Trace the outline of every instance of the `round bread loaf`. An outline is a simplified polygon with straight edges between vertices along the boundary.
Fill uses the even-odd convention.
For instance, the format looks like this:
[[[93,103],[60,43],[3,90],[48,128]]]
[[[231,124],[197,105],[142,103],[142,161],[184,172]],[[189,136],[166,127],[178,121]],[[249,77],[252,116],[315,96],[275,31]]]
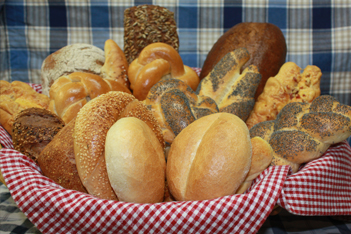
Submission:
[[[135,117],[143,121],[152,129],[160,143],[162,149],[165,145],[161,129],[156,119],[144,104],[136,99],[133,95],[117,91],[112,91],[95,98],[81,108],[77,116],[74,131],[74,150],[78,173],[81,180],[88,193],[95,196],[103,199],[116,200],[118,199],[111,186],[107,173],[105,155],[105,144],[107,132],[116,121],[124,117]],[[120,149],[114,148],[118,151]]]
[[[75,119],[74,119],[70,122],[56,134],[52,141],[42,150],[37,161],[39,166],[41,169],[43,174],[65,188],[82,192],[88,193],[82,184],[78,174],[75,161],[73,135],[74,131]]]
[[[281,66],[285,63],[287,50],[285,38],[280,29],[275,25],[268,23],[244,22],[234,26],[221,36],[213,46],[208,54],[201,71],[200,80],[207,76],[221,59],[224,56],[228,53],[236,49],[243,47],[247,49],[250,55],[250,60],[241,68],[242,72],[247,67],[251,65],[257,66],[262,77],[259,85],[256,91],[255,100],[261,92],[262,93],[264,87],[267,79],[277,74]]]
[[[20,152],[36,162],[41,152],[51,141],[54,137],[65,125],[62,119],[55,114],[45,109],[33,107],[34,108],[29,108],[22,111],[16,116],[13,126],[13,135],[12,137],[13,141],[14,149]]]
[[[165,182],[165,174],[166,164],[164,151],[160,143],[152,129],[146,123],[139,119],[134,117],[127,117],[118,120],[109,130],[106,137],[105,148],[105,155],[107,171],[110,183],[113,189],[120,201],[142,203],[153,203],[162,202],[164,198]]]
[[[86,72],[95,74],[100,75],[101,69],[105,62],[105,56],[103,50],[95,46],[88,44],[77,43],[77,44],[68,45],[62,48],[51,54],[43,61],[41,69],[42,94],[49,95],[49,90],[53,82],[60,77],[75,72]]]
[[[232,114],[226,113],[217,113],[200,118],[189,125],[177,136],[172,144],[168,155],[166,175],[169,188],[171,193],[176,200],[201,200],[212,199],[223,196],[234,194],[244,180],[250,169],[252,152],[249,131],[244,122],[238,117]]]

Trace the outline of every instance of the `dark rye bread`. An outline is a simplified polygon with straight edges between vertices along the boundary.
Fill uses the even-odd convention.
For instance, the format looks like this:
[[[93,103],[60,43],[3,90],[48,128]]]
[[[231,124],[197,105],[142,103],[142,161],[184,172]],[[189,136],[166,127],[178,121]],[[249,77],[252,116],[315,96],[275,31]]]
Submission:
[[[55,114],[45,109],[37,108],[29,108],[20,112],[16,117],[13,126],[13,132],[12,137],[13,141],[14,149],[20,152],[36,162],[41,152],[46,146],[54,137],[65,125],[64,121],[59,117]]]
[[[176,23],[174,17],[174,13],[163,7],[155,5],[141,5],[128,8],[124,11],[124,52],[129,64],[138,57],[139,53],[148,45],[157,42],[163,42],[173,47],[178,53],[179,45],[179,40]]]
[[[38,163],[44,175],[51,179],[60,185],[65,188],[82,192],[87,193],[79,177],[76,165],[74,150],[74,142],[73,137],[74,131],[75,119],[71,120],[54,138],[44,149],[41,153],[38,159]]]
[[[239,48],[243,47],[247,49],[250,55],[250,59],[248,61],[241,69],[242,71],[251,65],[255,65],[262,76],[260,83],[256,91],[255,100],[263,90],[267,79],[277,74],[281,66],[285,63],[287,48],[284,35],[278,27],[272,24],[268,23],[244,22],[236,25],[231,28],[218,39],[209,52],[202,68],[200,79],[202,79],[210,73],[214,67],[227,53]]]

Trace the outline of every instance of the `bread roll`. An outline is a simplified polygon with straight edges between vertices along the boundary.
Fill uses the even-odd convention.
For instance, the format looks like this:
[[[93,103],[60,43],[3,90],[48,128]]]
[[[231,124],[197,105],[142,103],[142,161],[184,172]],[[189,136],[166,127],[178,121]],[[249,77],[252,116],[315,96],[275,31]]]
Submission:
[[[163,7],[154,5],[141,5],[128,8],[124,11],[124,52],[128,62],[130,63],[138,57],[140,52],[148,45],[157,42],[163,42],[173,47],[178,53],[179,41],[176,23],[174,17],[174,13]]]
[[[29,108],[22,111],[17,115],[13,125],[13,134],[12,138],[14,147],[14,149],[20,152],[36,162],[41,152],[51,141],[54,137],[65,125],[62,119],[55,114],[45,109],[38,108],[32,107],[34,108]]]
[[[86,189],[85,189],[80,180],[76,166],[74,150],[73,134],[74,132],[75,118],[65,126],[65,127],[61,129],[48,145],[44,148],[40,154],[37,162],[41,169],[43,174],[57,183],[63,187],[67,189],[74,190],[82,192],[87,193]]]
[[[133,95],[124,92],[112,91],[95,98],[81,108],[76,118],[74,133],[74,150],[78,173],[81,180],[88,193],[97,197],[104,199],[116,200],[118,199],[111,186],[107,173],[105,157],[105,144],[107,132],[116,121],[125,117],[135,117],[145,122],[154,132],[162,148],[164,148],[164,142],[162,133],[159,124],[152,114],[143,103],[137,100]]]
[[[26,83],[19,81],[14,81],[10,83],[4,80],[0,80],[0,123],[11,136],[14,120],[17,114],[21,111],[28,108],[35,107],[39,108],[48,109],[49,105],[49,97],[43,94],[37,93],[31,86]]]
[[[102,67],[105,61],[104,51],[97,47],[89,44],[84,44],[78,43],[76,44],[68,45],[62,48],[51,54],[43,61],[41,69],[41,77],[42,91],[44,95],[49,95],[49,90],[54,81],[60,77],[75,72],[87,72],[99,75]]]
[[[184,129],[175,139],[171,147],[168,157],[166,174],[169,188],[172,195],[178,200],[200,200],[211,199],[223,196],[234,194],[245,178],[250,169],[252,150],[249,133],[248,129],[243,121],[235,115],[227,113],[217,113],[200,118]]]
[[[127,117],[119,120],[113,124],[106,135],[105,150],[106,166],[109,180],[113,189],[120,201],[142,203],[153,203],[162,202],[164,198],[165,180],[165,175],[166,163],[163,149],[155,134],[146,123],[139,119],[134,117]]]
[[[262,77],[262,78],[256,91],[255,98],[256,99],[263,89],[268,78],[276,75],[281,67],[284,63],[286,58],[287,48],[284,36],[280,29],[275,25],[268,23],[244,22],[234,26],[221,36],[213,46],[208,54],[201,71],[200,78],[202,80],[227,53],[239,48],[243,47],[247,49],[250,55],[250,60],[242,67],[242,71],[251,65],[256,65]]]

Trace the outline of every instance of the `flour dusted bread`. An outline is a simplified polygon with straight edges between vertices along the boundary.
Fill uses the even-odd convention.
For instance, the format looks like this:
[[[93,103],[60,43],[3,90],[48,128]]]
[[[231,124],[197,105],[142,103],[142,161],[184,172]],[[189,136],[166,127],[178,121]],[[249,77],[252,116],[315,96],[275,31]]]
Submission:
[[[62,48],[51,54],[43,61],[41,69],[41,82],[42,86],[43,94],[49,95],[49,90],[54,81],[60,77],[75,72],[86,72],[99,75],[101,68],[104,64],[105,60],[104,51],[97,47],[89,44],[77,43],[76,44],[68,45]]]
[[[151,113],[144,104],[137,100],[133,95],[123,92],[111,91],[92,100],[82,107],[77,116],[74,131],[74,150],[78,173],[83,185],[87,189],[88,193],[100,198],[114,200],[118,199],[111,186],[107,173],[105,157],[105,144],[107,132],[112,126],[116,122],[120,119],[126,117],[135,117],[145,122],[155,134],[162,148],[164,148],[164,142],[162,133],[158,123]]]
[[[202,79],[207,76],[217,63],[228,53],[234,50],[242,47],[247,49],[250,55],[249,61],[242,67],[242,71],[251,65],[255,65],[260,73],[262,78],[254,96],[256,100],[258,96],[262,91],[268,78],[276,75],[281,67],[285,62],[287,50],[286,42],[282,31],[276,26],[270,23],[247,22],[243,22],[233,26],[218,39],[209,52],[203,65],[200,77]]]
[[[223,196],[234,194],[245,178],[250,169],[252,150],[248,129],[243,121],[235,115],[227,113],[217,113],[200,118],[184,129],[176,138],[172,144],[168,157],[167,166],[167,180],[170,191],[176,200],[200,200],[211,199]]]
[[[119,200],[127,202],[146,203],[151,203],[162,202],[164,198],[165,182],[165,175],[166,163],[163,148],[152,129],[143,121],[134,117],[127,117],[118,120],[109,130],[106,137],[105,148],[105,154],[107,171],[110,183]]]
[[[122,85],[129,89],[129,83],[127,76],[128,63],[123,52],[117,44],[117,43],[110,39],[105,41],[104,50],[92,45],[79,43],[66,46],[49,55],[42,63],[41,72],[41,81],[43,94],[48,95],[50,88],[56,79],[62,76],[66,76],[75,72],[82,72],[101,76],[102,78],[117,81]]]

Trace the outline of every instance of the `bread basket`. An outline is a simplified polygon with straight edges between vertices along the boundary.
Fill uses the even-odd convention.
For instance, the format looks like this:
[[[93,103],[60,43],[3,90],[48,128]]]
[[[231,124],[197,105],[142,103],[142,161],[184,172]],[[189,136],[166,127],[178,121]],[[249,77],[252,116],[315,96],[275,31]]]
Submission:
[[[297,173],[293,174],[288,166],[280,166],[270,167],[262,172],[245,194],[221,197],[216,199],[201,201],[177,202],[169,202],[153,204],[136,204],[99,199],[90,195],[75,191],[65,189],[41,174],[40,168],[30,159],[13,149],[11,138],[5,130],[0,125],[0,143],[4,146],[0,151],[0,166],[8,188],[14,200],[20,209],[39,230],[44,233],[256,233],[270,214],[276,204],[293,214],[309,216],[315,215],[336,216],[348,217],[351,213],[351,147],[346,141],[336,144],[329,148],[323,156],[301,167]],[[41,85],[31,85],[36,91],[41,92]]]

